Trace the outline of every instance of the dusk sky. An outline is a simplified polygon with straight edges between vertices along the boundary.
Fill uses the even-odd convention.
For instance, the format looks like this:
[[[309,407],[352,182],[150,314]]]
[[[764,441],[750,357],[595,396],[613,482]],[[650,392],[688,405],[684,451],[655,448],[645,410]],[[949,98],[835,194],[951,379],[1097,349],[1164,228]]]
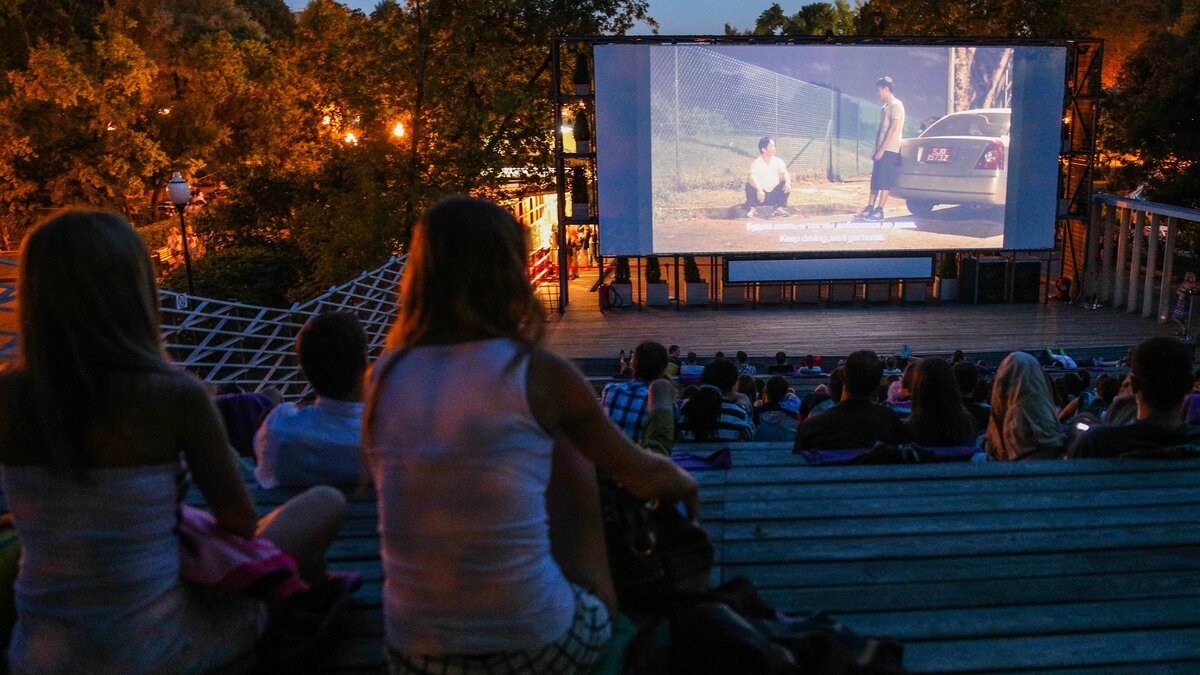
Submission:
[[[747,29],[753,27],[755,20],[760,13],[772,4],[772,0],[739,0],[735,2],[720,2],[716,0],[649,0],[650,15],[659,23],[659,33],[665,35],[720,35],[724,33],[724,24],[728,23],[740,29]],[[346,5],[368,13],[374,8],[378,0],[343,0]],[[801,0],[779,3],[786,13],[795,13],[806,2]],[[303,9],[307,4],[307,0],[287,0],[288,5],[294,9]],[[648,34],[651,30],[643,25],[630,32],[634,34]]]

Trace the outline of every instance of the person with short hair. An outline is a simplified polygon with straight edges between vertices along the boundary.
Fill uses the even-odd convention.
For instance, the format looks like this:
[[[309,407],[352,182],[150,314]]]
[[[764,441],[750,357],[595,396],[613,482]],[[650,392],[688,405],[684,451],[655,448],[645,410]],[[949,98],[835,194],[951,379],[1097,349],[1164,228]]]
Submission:
[[[776,363],[768,367],[767,372],[770,374],[790,374],[794,372],[794,368],[789,364],[787,362],[787,357],[786,353],[782,351],[778,351],[775,356]]]
[[[735,356],[738,375],[748,375],[752,376],[757,374],[757,370],[756,367],[748,363],[748,354],[744,351],[738,351]]]
[[[672,344],[668,349],[668,362],[666,372],[668,376],[673,378],[679,375],[680,367],[682,363],[680,357],[680,346]]]
[[[702,373],[700,390],[685,403],[681,411],[682,423],[680,427],[682,439],[692,441],[724,440],[737,441],[747,441],[753,439],[755,431],[751,409],[740,400],[734,386],[737,380],[736,366],[730,360],[718,359],[709,364]]]
[[[880,119],[874,148],[869,200],[866,207],[858,214],[859,218],[880,221],[884,219],[884,209],[890,193],[900,175],[901,161],[900,149],[905,119],[905,109],[901,100],[894,95],[894,83],[891,77],[885,76],[875,82],[877,95],[883,103],[880,113]]]
[[[636,347],[632,356],[632,377],[628,382],[610,383],[605,385],[601,394],[601,407],[609,418],[636,443],[640,443],[644,432],[649,412],[648,404],[649,384],[653,381],[664,376],[668,361],[667,349],[660,343],[653,341],[644,341]]]
[[[1182,407],[1185,398],[1192,388],[1192,361],[1191,348],[1175,338],[1160,337],[1141,342],[1133,352],[1128,377],[1137,408],[1136,421],[1127,425],[1094,427],[1076,438],[1068,453],[1068,458],[1114,457],[1129,453],[1143,453],[1178,446],[1185,446],[1200,452],[1200,426],[1189,425],[1182,418]]]
[[[363,475],[360,438],[363,403],[364,374],[367,367],[367,336],[358,318],[350,312],[326,312],[310,319],[299,332],[296,341],[296,352],[301,369],[315,391],[315,399],[281,404],[270,412],[259,427],[254,443],[257,465],[254,471],[255,478],[264,488],[305,486],[322,484],[349,485],[361,482]]]
[[[892,445],[907,440],[907,434],[900,418],[893,410],[874,401],[882,376],[883,367],[874,351],[860,350],[849,355],[844,366],[844,381],[840,402],[830,410],[807,419],[798,426],[793,453],[811,449],[834,449],[871,448],[878,440]]]
[[[705,367],[698,363],[698,355],[693,351],[688,351],[685,362],[680,366],[679,373],[679,380],[681,384],[698,384]]]
[[[796,415],[799,409],[800,400],[789,392],[786,377],[774,375],[767,380],[762,404],[758,410],[758,420],[754,438],[755,442],[772,441],[794,441],[798,422]]]
[[[775,139],[768,136],[761,138],[758,143],[759,156],[752,162],[745,186],[745,200],[746,218],[756,217],[758,206],[774,207],[771,216],[788,216],[788,196],[791,190],[791,178],[785,163],[778,157]]]

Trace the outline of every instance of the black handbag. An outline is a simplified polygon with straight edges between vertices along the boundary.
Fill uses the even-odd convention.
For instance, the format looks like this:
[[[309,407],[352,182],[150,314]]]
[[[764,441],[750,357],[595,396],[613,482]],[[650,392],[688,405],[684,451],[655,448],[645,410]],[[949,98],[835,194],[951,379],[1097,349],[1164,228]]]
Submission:
[[[655,500],[648,502],[636,498],[611,477],[598,472],[603,519],[610,570],[616,590],[620,609],[631,614],[660,613],[667,610],[675,599],[707,591],[714,557],[713,546],[706,532],[680,512],[675,505]]]

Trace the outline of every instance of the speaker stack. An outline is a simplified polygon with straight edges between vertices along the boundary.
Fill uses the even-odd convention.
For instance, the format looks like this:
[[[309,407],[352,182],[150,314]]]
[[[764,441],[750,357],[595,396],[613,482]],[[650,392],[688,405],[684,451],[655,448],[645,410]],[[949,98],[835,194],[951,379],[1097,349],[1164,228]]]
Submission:
[[[979,304],[996,304],[1003,303],[1005,298],[1006,262],[1003,258],[975,258],[969,257],[962,260],[960,270],[959,299],[960,303]]]
[[[962,260],[960,272],[960,302],[974,304],[997,304],[1005,302],[1023,304],[1039,302],[1042,267],[1041,261],[1035,258],[1027,258],[1008,260],[1001,258],[975,258],[969,257]]]

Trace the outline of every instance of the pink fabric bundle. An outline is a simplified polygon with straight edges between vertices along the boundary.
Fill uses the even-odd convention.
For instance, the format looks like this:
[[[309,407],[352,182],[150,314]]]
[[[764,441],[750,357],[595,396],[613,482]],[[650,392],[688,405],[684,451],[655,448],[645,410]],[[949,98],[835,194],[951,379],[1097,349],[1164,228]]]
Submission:
[[[224,530],[218,526],[214,517],[206,511],[183,505],[178,530],[181,541],[180,577],[186,581],[232,594],[244,595],[267,600],[280,600],[307,589],[308,585],[300,578],[297,565],[293,558],[264,537],[246,539]]]

